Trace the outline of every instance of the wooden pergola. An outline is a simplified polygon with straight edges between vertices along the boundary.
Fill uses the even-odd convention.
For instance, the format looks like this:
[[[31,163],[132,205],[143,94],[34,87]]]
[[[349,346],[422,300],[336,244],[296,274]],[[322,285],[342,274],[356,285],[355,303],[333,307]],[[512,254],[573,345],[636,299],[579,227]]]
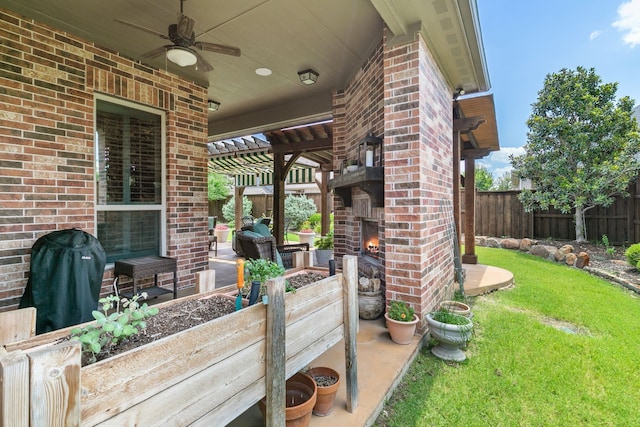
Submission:
[[[330,195],[327,184],[333,167],[333,141],[332,122],[328,121],[301,126],[262,132],[267,141],[255,137],[209,143],[210,169],[217,172],[236,176],[235,199],[236,227],[240,227],[242,212],[242,198],[245,187],[239,178],[248,174],[272,174],[274,206],[273,213],[273,233],[279,246],[284,243],[284,214],[285,182],[293,176],[295,171],[302,171],[310,169],[309,162],[316,163],[322,178],[317,182],[321,192],[321,205],[320,209],[322,216],[321,231],[324,236],[329,230],[329,217]]]
[[[454,215],[458,242],[461,242],[461,225],[462,221],[461,208],[461,180],[460,161],[465,159],[465,198],[464,202],[465,210],[464,239],[465,252],[462,256],[462,263],[477,264],[477,257],[475,250],[475,161],[488,155],[493,151],[499,150],[499,145],[493,95],[483,96],[454,100],[453,147],[454,165],[453,169],[454,189]]]

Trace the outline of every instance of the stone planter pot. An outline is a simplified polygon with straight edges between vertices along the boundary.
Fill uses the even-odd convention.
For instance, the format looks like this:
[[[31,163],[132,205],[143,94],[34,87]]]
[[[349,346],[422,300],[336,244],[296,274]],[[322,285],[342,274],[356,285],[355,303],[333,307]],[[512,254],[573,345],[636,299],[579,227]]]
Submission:
[[[317,398],[316,403],[313,409],[313,414],[317,416],[328,416],[333,410],[336,396],[340,383],[340,376],[338,372],[328,367],[316,367],[310,369],[307,374],[316,380],[317,390]],[[325,386],[318,380],[327,377],[336,378],[335,384]]]
[[[385,299],[381,290],[379,290],[374,292],[358,291],[358,296],[359,318],[366,320],[373,320],[379,318],[384,313],[385,307]]]
[[[214,235],[217,237],[217,241],[222,243],[227,242],[228,236],[230,231],[229,229],[223,230],[218,229],[214,229]]]
[[[330,258],[331,260],[333,256],[333,250],[331,249],[316,249],[315,251],[317,266],[326,267],[328,266],[329,262]]]
[[[466,360],[466,355],[458,348],[465,345],[470,339],[473,327],[471,320],[463,316],[454,315],[466,320],[464,324],[458,325],[443,323],[434,319],[431,313],[426,316],[427,322],[431,336],[438,341],[438,345],[434,346],[431,351],[435,356],[444,360],[451,360],[459,362]]]
[[[411,343],[416,330],[417,324],[419,320],[418,316],[414,314],[414,318],[413,321],[407,322],[403,322],[394,320],[388,317],[388,313],[385,313],[385,318],[387,323],[387,327],[389,331],[392,341],[398,344],[406,345]]]
[[[285,413],[286,427],[304,427],[309,426],[313,409],[317,400],[317,387],[315,381],[308,375],[299,372],[286,381],[286,408]],[[264,417],[266,417],[266,397],[259,402],[259,407]]]
[[[314,243],[314,239],[316,235],[315,231],[311,233],[306,233],[298,232],[297,234],[299,237],[300,243],[307,243],[309,244],[309,248],[313,248]]]

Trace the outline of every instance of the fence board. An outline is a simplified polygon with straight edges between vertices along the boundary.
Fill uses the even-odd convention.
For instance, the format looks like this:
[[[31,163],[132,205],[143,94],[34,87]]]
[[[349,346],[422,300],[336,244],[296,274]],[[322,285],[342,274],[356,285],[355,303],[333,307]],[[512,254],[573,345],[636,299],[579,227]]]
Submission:
[[[526,237],[540,239],[575,240],[575,228],[573,215],[565,214],[555,209],[543,211],[526,212],[518,197],[520,191],[477,191],[476,196],[476,222],[475,227],[476,235],[522,238]],[[619,197],[609,208],[599,207],[588,210],[585,216],[588,240],[599,240],[606,234],[611,244],[620,245],[634,243],[640,239],[640,203],[636,200],[640,199],[640,182],[630,186],[629,190],[631,197],[625,198]],[[461,228],[464,229],[464,205],[463,207]]]

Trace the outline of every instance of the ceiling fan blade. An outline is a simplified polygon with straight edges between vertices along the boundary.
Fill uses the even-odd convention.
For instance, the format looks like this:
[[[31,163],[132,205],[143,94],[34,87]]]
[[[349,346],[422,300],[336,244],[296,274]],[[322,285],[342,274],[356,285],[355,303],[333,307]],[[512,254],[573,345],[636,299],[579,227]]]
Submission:
[[[178,16],[177,29],[176,28],[177,34],[186,39],[190,39],[193,33],[193,29],[195,24],[195,20],[179,12]]]
[[[230,46],[204,42],[196,42],[194,45],[198,48],[204,51],[208,51],[223,54],[235,56],[239,57],[241,54],[240,48]]]
[[[191,49],[195,55],[196,55],[197,59],[196,67],[198,71],[207,72],[213,71],[213,67],[197,52],[195,50]]]
[[[135,29],[146,32],[153,35],[156,35],[164,39],[169,39],[167,35],[157,32],[157,31],[146,28],[133,23],[119,19],[115,19],[115,21],[124,25],[126,25]]]
[[[165,52],[168,47],[171,47],[171,45],[165,45],[145,53],[140,56],[143,58],[152,58],[161,54]]]

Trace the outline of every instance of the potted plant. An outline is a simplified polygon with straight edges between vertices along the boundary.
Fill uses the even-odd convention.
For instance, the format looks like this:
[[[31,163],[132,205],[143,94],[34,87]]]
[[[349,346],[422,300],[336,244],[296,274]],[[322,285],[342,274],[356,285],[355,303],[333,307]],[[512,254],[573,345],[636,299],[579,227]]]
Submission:
[[[332,257],[333,252],[334,244],[333,232],[329,232],[328,234],[319,238],[315,242],[316,252],[315,250],[317,265],[320,266],[328,266],[329,261]]]
[[[301,228],[297,234],[298,234],[301,243],[305,243],[309,244],[309,248],[314,248],[314,239],[316,234],[314,230],[310,228],[310,224],[309,221],[304,221]]]
[[[419,321],[418,316],[414,313],[414,309],[408,304],[402,301],[391,301],[389,308],[385,314],[385,317],[391,338],[395,343],[405,345],[410,343],[413,339],[418,321]]]
[[[229,226],[224,224],[217,224],[214,229],[214,233],[217,238],[218,243],[219,242],[225,242],[227,241],[230,230]]]
[[[437,345],[431,348],[431,351],[435,356],[444,360],[451,360],[460,362],[466,359],[465,354],[458,348],[465,345],[470,340],[473,327],[472,321],[467,317],[451,312],[445,307],[441,307],[440,309],[432,313],[427,314],[426,318],[431,336],[438,341]]]
[[[265,282],[270,279],[284,275],[285,269],[269,259],[259,258],[261,259],[252,259],[246,260],[244,264],[245,273],[245,285],[243,289],[244,296],[250,297],[250,303],[264,295],[266,295]],[[249,296],[253,289],[256,289],[257,287],[258,291],[253,291],[253,295]]]
[[[286,398],[285,421],[285,426],[305,427],[309,426],[313,409],[317,400],[317,394],[318,388],[314,380],[308,375],[299,371],[286,381]],[[259,401],[259,406],[264,418],[266,415],[266,397]]]
[[[308,370],[307,374],[313,378],[317,386],[317,396],[316,403],[313,409],[313,414],[317,416],[327,416],[333,411],[335,399],[340,383],[340,374],[335,370],[328,367],[313,367]]]

